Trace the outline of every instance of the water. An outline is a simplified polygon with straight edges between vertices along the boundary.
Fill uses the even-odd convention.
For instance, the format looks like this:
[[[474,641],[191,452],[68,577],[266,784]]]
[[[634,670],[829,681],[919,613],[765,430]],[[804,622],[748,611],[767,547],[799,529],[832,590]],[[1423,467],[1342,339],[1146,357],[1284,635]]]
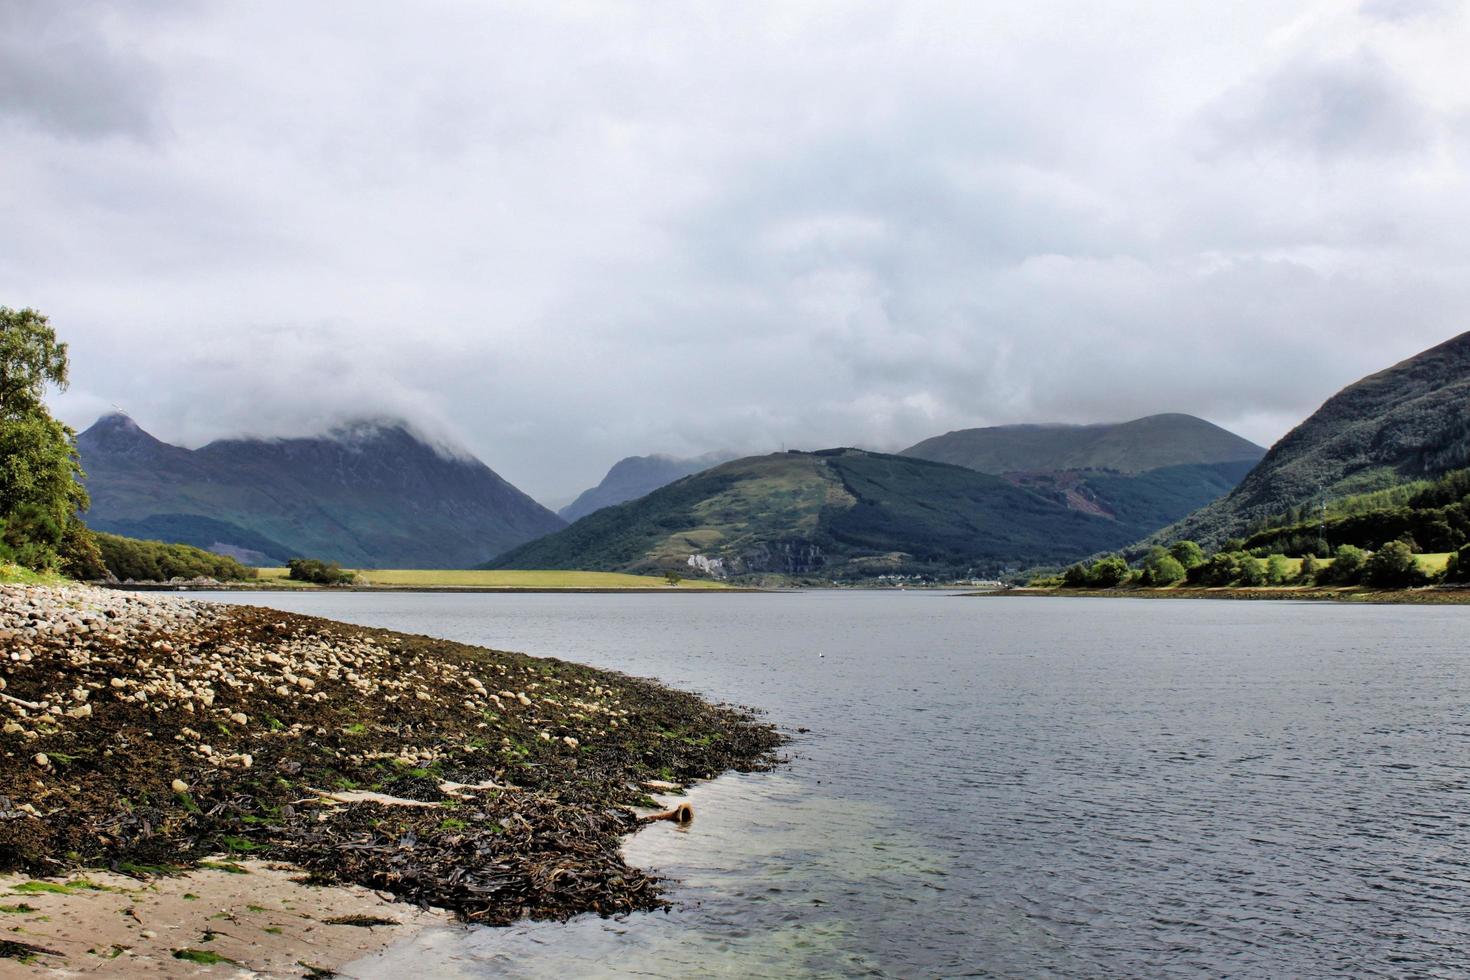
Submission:
[[[630,860],[676,879],[674,912],[487,930],[438,930],[353,968],[354,976],[795,975],[1463,975],[1470,971],[1470,703],[1470,607],[1343,606],[1306,603],[1087,599],[966,599],[927,593],[836,592],[764,595],[277,594],[245,600],[333,618],[564,658],[660,679],[723,700],[760,706],[795,736],[790,764],[775,773],[724,777],[693,791],[698,816],[690,831],[655,825],[629,843]]]

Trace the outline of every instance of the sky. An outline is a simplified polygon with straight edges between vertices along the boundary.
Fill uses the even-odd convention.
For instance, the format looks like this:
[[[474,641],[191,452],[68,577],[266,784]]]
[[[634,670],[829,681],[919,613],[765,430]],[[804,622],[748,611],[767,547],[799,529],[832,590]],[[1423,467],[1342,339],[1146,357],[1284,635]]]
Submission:
[[[564,503],[625,455],[857,445],[892,450],[957,427],[1039,421],[1111,422],[1163,411],[1191,412],[1268,445],[1342,386],[1470,328],[1470,10],[1451,0],[941,3],[720,2],[342,3],[0,0],[0,305],[41,309],[72,350],[72,386],[51,404],[74,427],[119,407],[159,438],[193,447],[221,435],[309,435],[351,417],[398,417],[470,451],[542,502]]]

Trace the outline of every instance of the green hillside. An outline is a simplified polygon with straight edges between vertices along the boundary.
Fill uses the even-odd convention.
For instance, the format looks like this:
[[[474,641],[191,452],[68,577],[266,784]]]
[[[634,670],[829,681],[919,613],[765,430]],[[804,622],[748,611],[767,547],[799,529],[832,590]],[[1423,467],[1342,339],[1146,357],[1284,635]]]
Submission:
[[[1260,460],[1264,449],[1214,424],[1187,414],[1167,413],[1120,423],[1085,425],[1043,424],[996,426],[955,431],[923,441],[903,451],[902,455],[944,462],[992,474],[1101,469],[1132,475],[1164,467]]]
[[[1210,546],[1280,522],[1283,514],[1321,502],[1436,476],[1470,464],[1470,332],[1346,387],[1277,443],[1230,494],[1164,531],[1159,540],[1194,539]]]
[[[1062,561],[1123,543],[1131,532],[1115,521],[1086,514],[996,477],[953,466],[848,448],[810,453],[791,452],[737,460],[678,481],[637,500],[599,510],[566,529],[510,551],[485,567],[648,571],[673,568],[688,573],[690,556],[717,576],[786,575],[798,577],[861,578],[886,573],[980,574],[1043,561]]]

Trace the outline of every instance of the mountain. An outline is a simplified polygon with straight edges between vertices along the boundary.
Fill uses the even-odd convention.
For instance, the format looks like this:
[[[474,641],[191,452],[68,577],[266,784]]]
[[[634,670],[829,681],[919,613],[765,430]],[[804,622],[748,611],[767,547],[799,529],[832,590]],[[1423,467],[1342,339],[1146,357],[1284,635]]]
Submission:
[[[962,430],[925,440],[903,451],[902,455],[944,462],[998,475],[1077,510],[1112,519],[1138,530],[1140,538],[1176,521],[1228,493],[1265,453],[1264,449],[1210,422],[1184,414],[1159,414],[1122,423],[1086,425],[1043,424],[1002,426]]]
[[[614,464],[598,485],[583,492],[573,502],[557,511],[564,520],[573,522],[604,507],[636,499],[685,476],[691,475],[735,458],[735,453],[715,452],[692,458],[680,458],[661,454],[627,457]]]
[[[884,573],[993,574],[1006,567],[1068,560],[1132,540],[1129,529],[1118,522],[1078,511],[1001,478],[942,463],[850,449],[790,452],[735,460],[678,480],[639,499],[601,509],[561,531],[508,552],[487,564],[493,568],[549,568],[640,571],[701,569],[719,576],[777,574],[828,579],[869,577]]]
[[[1470,336],[1470,331],[1344,388],[1278,442],[1229,495],[1171,527],[1161,537],[1172,541],[1188,537],[1213,546],[1278,519],[1287,511],[1321,499],[1373,491],[1407,481],[1433,477],[1470,464]]]
[[[1049,424],[1009,425],[961,430],[930,438],[902,451],[903,455],[958,465],[986,473],[1052,472],[1097,469],[1129,474],[1183,465],[1258,461],[1266,450],[1216,425],[1190,415],[1169,412],[1127,422],[1085,425]]]
[[[124,414],[106,415],[77,438],[92,504],[86,521],[97,530],[195,545],[262,564],[299,556],[336,560],[353,567],[468,567],[566,524],[473,457],[454,454],[420,439],[404,423],[389,421],[355,422],[312,438],[219,440],[193,451],[151,437]]]

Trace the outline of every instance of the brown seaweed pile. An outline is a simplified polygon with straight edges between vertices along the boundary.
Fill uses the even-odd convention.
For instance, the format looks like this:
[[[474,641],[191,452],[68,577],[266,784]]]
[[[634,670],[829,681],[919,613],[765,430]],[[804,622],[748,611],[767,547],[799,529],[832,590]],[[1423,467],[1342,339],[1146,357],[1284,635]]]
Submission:
[[[714,705],[655,683],[567,663],[248,607],[221,606],[89,589],[2,588],[0,596],[0,870],[50,874],[85,865],[144,875],[202,863],[232,871],[230,860],[204,860],[219,853],[291,860],[318,882],[355,882],[486,923],[657,908],[658,883],[620,858],[621,837],[638,825],[632,806],[649,803],[645,782],[685,783],[729,770],[768,768],[781,737],[744,710]]]

